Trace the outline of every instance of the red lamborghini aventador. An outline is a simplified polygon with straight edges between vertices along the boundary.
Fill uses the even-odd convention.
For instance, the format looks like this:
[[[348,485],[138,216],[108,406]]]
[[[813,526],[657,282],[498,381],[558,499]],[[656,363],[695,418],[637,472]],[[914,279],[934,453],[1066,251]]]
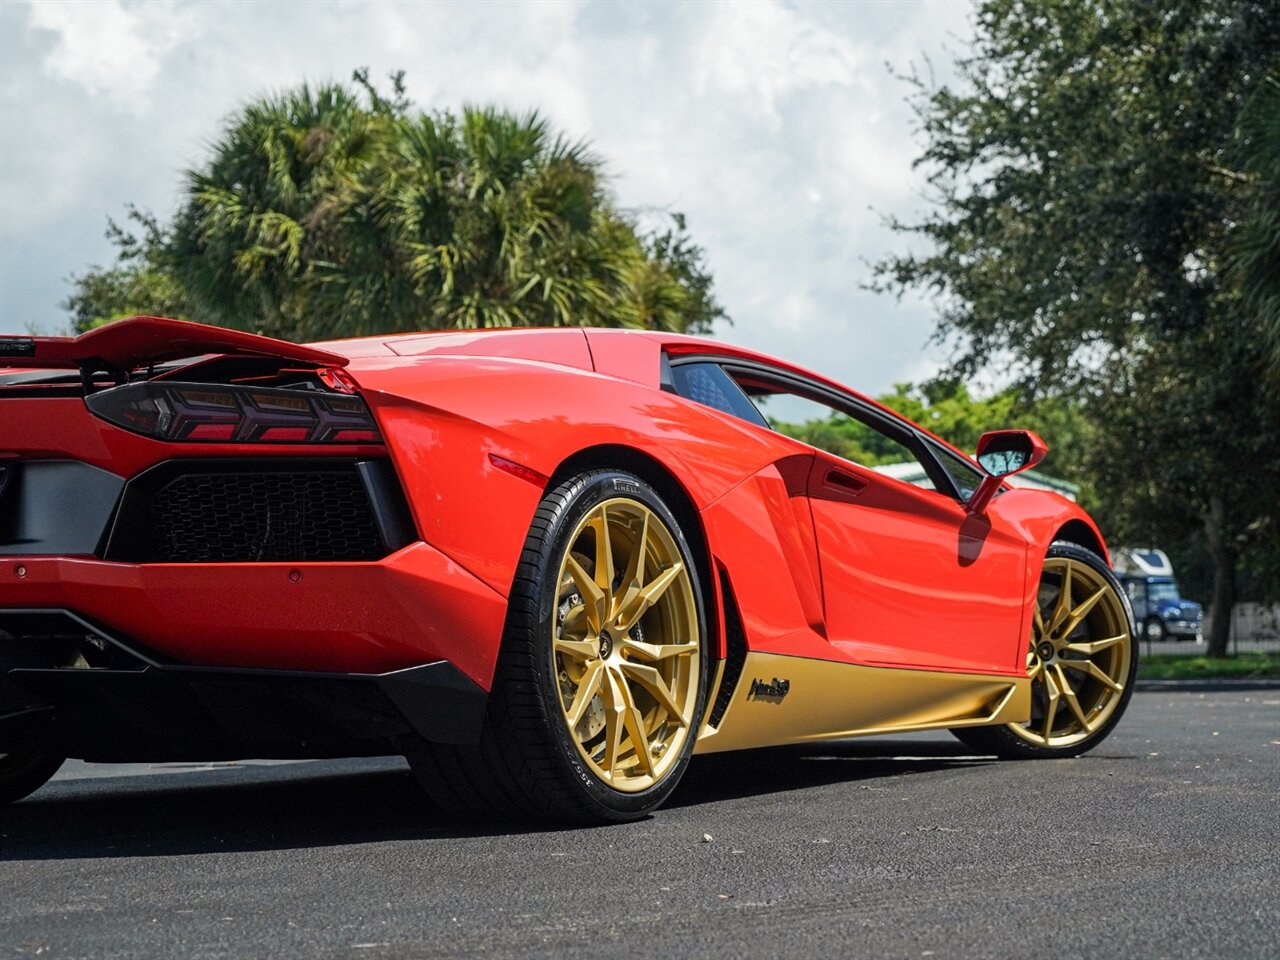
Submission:
[[[1093,747],[1116,725],[1130,696],[1136,662],[1132,616],[1095,525],[1079,507],[1050,492],[1010,487],[1002,478],[1037,464],[1046,448],[1034,434],[1009,430],[984,435],[975,460],[848,388],[779,360],[713,341],[648,332],[570,329],[437,333],[304,345],[174,320],[135,317],[74,338],[0,337],[0,737],[0,800],[19,800],[47,780],[65,757],[112,761],[404,754],[435,801],[457,813],[554,820],[625,820],[652,812],[675,788],[693,754],[863,734],[946,728],[977,750],[1003,757],[1068,757]],[[795,419],[855,425],[907,466],[884,473],[787,434]]]

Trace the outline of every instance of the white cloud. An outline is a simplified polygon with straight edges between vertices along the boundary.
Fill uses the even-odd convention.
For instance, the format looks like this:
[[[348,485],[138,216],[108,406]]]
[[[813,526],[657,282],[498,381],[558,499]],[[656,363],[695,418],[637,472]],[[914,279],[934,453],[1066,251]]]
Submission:
[[[162,70],[167,53],[190,35],[196,18],[167,0],[128,4],[115,0],[43,0],[30,6],[30,24],[36,29],[53,33],[57,39],[41,64],[46,73],[82,86],[92,96],[104,95],[120,108],[139,113],[148,107],[151,87]]]
[[[167,217],[180,202],[181,170],[199,164],[228,114],[251,97],[307,80],[345,80],[363,64],[378,78],[403,67],[412,99],[425,110],[492,101],[514,109],[539,108],[570,136],[589,138],[608,164],[621,205],[639,211],[682,210],[716,277],[716,294],[734,319],[728,338],[804,363],[874,393],[936,365],[939,351],[925,346],[932,323],[929,308],[913,298],[900,305],[862,290],[868,261],[904,244],[882,226],[880,212],[909,216],[919,204],[920,177],[909,167],[916,151],[904,86],[884,68],[938,52],[948,34],[966,32],[967,4],[923,3],[794,4],[778,2],[653,4],[575,3],[124,3],[104,0],[92,5],[0,3],[0,330],[57,326],[68,274],[111,259],[102,226],[132,201]]]
[[[795,93],[819,86],[863,86],[858,69],[859,57],[851,40],[806,17],[799,8],[757,0],[727,0],[715,4],[698,48],[698,84],[703,94],[738,93],[748,109],[760,109],[772,122],[777,123],[780,103]]]

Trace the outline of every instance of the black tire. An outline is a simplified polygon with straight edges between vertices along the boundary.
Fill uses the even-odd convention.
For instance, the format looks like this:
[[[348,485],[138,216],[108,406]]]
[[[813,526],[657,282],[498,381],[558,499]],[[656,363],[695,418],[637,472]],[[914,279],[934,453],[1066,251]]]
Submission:
[[[1099,581],[1109,586],[1112,617],[1119,621],[1125,630],[1124,651],[1117,651],[1116,656],[1125,655],[1124,665],[1119,672],[1123,674],[1123,688],[1108,705],[1110,712],[1096,730],[1061,744],[1032,742],[1015,728],[1022,725],[1009,725],[956,728],[951,731],[956,738],[977,752],[1005,759],[1065,758],[1079,755],[1091,749],[1107,737],[1121,718],[1132,695],[1138,660],[1137,633],[1131,606],[1126,593],[1110,569],[1098,555],[1075,544],[1060,541],[1052,544],[1046,555],[1046,563],[1055,558],[1087,565]],[[1086,621],[1082,626],[1090,630],[1093,626]],[[1055,709],[1063,709],[1060,702]]]
[[[1159,617],[1152,616],[1147,619],[1144,625],[1143,632],[1144,638],[1152,642],[1164,642],[1169,639],[1169,635],[1164,623]]]
[[[652,812],[672,793],[686,769],[705,707],[707,668],[705,601],[691,550],[674,515],[655,490],[637,476],[618,470],[593,470],[560,482],[545,496],[535,514],[510,593],[508,615],[479,746],[450,746],[415,740],[404,745],[407,759],[425,790],[445,811],[460,818],[573,823],[619,822],[638,819]],[[638,792],[620,792],[596,775],[580,754],[561,708],[555,660],[550,640],[559,600],[561,566],[575,530],[597,505],[622,496],[645,506],[668,528],[691,579],[698,629],[698,679],[692,725],[684,736],[677,758],[653,786]]]
[[[64,759],[20,754],[0,755],[0,804],[12,803],[25,798],[45,784],[52,777],[64,763]]]

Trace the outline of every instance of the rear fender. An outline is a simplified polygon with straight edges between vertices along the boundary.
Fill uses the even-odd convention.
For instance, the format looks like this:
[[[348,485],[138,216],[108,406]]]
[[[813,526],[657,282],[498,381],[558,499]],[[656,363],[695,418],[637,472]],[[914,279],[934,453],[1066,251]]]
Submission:
[[[608,444],[635,449],[664,465],[680,482],[699,513],[750,475],[790,452],[787,446],[717,413],[650,387],[582,370],[517,359],[436,356],[417,359],[353,361],[350,371],[378,420],[423,538],[504,596],[508,593],[534,513],[556,468],[582,449]],[[523,478],[496,465],[495,458],[526,468]]]

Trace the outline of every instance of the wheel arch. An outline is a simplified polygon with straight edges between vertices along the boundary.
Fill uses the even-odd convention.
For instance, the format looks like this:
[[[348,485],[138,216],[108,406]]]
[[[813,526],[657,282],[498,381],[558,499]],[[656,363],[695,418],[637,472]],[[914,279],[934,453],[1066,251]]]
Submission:
[[[1064,541],[1075,544],[1093,552],[1102,558],[1107,565],[1112,565],[1109,553],[1101,536],[1097,529],[1083,519],[1077,518],[1068,521],[1060,526],[1053,537],[1053,541]]]

